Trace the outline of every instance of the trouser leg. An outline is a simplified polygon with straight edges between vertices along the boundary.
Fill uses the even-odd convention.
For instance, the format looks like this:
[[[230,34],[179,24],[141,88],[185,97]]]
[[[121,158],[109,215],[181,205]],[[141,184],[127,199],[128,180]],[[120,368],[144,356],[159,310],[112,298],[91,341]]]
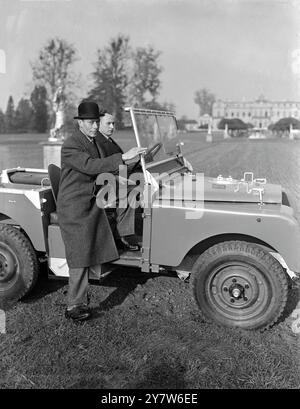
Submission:
[[[89,270],[98,278],[100,278],[104,272],[106,272],[108,268],[106,263],[104,264],[100,264],[94,265],[89,267]]]
[[[116,230],[120,237],[128,236],[135,234],[135,218],[137,203],[137,194],[130,194],[132,188],[128,187],[129,192],[127,198],[128,202],[126,208],[118,207],[116,209]]]
[[[69,268],[69,277],[68,298],[67,303],[69,308],[78,305],[88,304],[88,274],[89,268]]]
[[[102,263],[104,264],[100,264],[94,265],[89,267],[89,271],[93,274],[94,278],[102,279],[103,278],[107,276],[114,268],[113,266],[108,263]]]
[[[129,206],[125,209],[121,208],[117,208],[116,211],[116,229],[119,236],[122,237],[135,234],[135,209]]]

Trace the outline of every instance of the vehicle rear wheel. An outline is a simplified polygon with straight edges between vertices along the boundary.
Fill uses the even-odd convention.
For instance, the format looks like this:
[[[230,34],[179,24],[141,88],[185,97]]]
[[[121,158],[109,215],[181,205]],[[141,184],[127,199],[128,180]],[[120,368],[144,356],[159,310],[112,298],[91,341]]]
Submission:
[[[238,327],[251,330],[258,329],[263,330],[273,325],[280,317],[285,307],[287,301],[288,283],[286,275],[280,263],[265,250],[258,245],[241,241],[230,241],[216,244],[204,252],[197,260],[193,267],[191,278],[191,287],[196,301],[204,318],[229,327]]]
[[[28,294],[35,284],[38,276],[38,262],[36,254],[28,238],[17,228],[6,225],[0,225],[0,304],[1,308],[7,307]]]

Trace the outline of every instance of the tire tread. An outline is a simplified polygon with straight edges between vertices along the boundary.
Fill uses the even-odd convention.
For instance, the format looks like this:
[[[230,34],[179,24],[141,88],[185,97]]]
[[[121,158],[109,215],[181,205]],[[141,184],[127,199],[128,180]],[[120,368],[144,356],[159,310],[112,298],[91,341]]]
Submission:
[[[19,300],[29,293],[35,285],[38,277],[38,273],[39,269],[37,256],[28,238],[18,229],[9,225],[1,224],[0,227],[0,234],[8,237],[15,242],[17,248],[21,250],[26,257],[26,268],[30,269],[29,279],[25,281],[23,290],[18,293],[16,297],[18,301]]]
[[[278,321],[284,310],[286,305],[288,292],[288,281],[285,273],[279,262],[272,256],[255,244],[243,241],[233,240],[232,241],[224,242],[216,244],[206,250],[203,254],[199,256],[193,267],[190,282],[191,288],[194,296],[194,300],[197,305],[196,294],[196,289],[197,271],[199,267],[204,268],[208,265],[212,258],[225,255],[229,252],[234,251],[242,252],[253,257],[260,259],[263,263],[268,265],[274,276],[275,274],[280,286],[280,295],[281,303],[277,310],[276,315],[274,315],[273,319],[263,325],[259,330],[264,331],[270,328]],[[208,317],[199,307],[201,317],[207,321],[215,321],[210,317]]]

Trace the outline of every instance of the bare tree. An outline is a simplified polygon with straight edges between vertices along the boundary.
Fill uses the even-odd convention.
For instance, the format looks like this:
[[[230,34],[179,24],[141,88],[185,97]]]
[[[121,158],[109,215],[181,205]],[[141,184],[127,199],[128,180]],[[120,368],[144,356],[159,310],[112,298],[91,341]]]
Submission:
[[[103,49],[98,49],[97,54],[97,61],[95,65],[95,70],[92,74],[94,82],[94,87],[90,90],[88,98],[95,100],[102,107],[112,112],[115,116],[117,124],[122,125],[123,121],[123,109],[126,98],[126,90],[128,83],[128,64],[130,55],[129,38],[121,34],[111,40],[108,46]]]
[[[15,115],[16,115],[15,111],[15,107],[13,97],[10,95],[8,99],[7,106],[5,114],[5,124],[6,132],[10,133],[14,131],[15,129]]]
[[[0,110],[0,133],[4,133],[6,129],[5,122],[5,115],[1,109]]]
[[[19,132],[27,132],[31,130],[31,127],[33,115],[33,109],[30,100],[29,100],[25,98],[21,98],[17,105],[15,118],[16,126],[16,131]]]
[[[196,91],[195,94],[194,101],[199,107],[199,114],[200,116],[206,114],[212,115],[212,110],[213,104],[215,101],[215,95],[205,88]]]
[[[30,96],[30,98],[33,110],[32,124],[33,130],[42,133],[46,132],[48,123],[47,100],[47,91],[45,86],[35,86]]]
[[[128,100],[130,104],[140,106],[140,107],[144,106],[146,102],[155,103],[158,95],[161,82],[159,77],[162,71],[162,67],[159,65],[158,60],[161,54],[160,50],[156,52],[152,46],[148,46],[148,48],[144,48],[140,47],[133,51],[132,55],[133,59],[133,64],[131,78],[129,82],[128,93]]]
[[[72,88],[76,82],[75,75],[72,70],[72,66],[77,59],[76,50],[73,45],[67,42],[66,40],[58,38],[49,39],[46,44],[40,51],[37,60],[31,63],[34,83],[37,85],[42,85],[46,88],[49,101],[53,100],[55,93],[59,86],[61,86],[65,89],[69,89],[68,95],[70,92],[70,88]]]

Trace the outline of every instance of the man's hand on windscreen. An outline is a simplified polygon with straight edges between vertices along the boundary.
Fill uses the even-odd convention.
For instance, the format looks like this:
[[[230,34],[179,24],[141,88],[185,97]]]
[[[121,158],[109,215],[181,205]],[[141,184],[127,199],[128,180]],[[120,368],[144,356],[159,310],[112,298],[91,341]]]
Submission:
[[[147,150],[147,148],[139,147],[134,147],[122,155],[122,160],[125,161],[131,160],[142,154],[145,154]]]

